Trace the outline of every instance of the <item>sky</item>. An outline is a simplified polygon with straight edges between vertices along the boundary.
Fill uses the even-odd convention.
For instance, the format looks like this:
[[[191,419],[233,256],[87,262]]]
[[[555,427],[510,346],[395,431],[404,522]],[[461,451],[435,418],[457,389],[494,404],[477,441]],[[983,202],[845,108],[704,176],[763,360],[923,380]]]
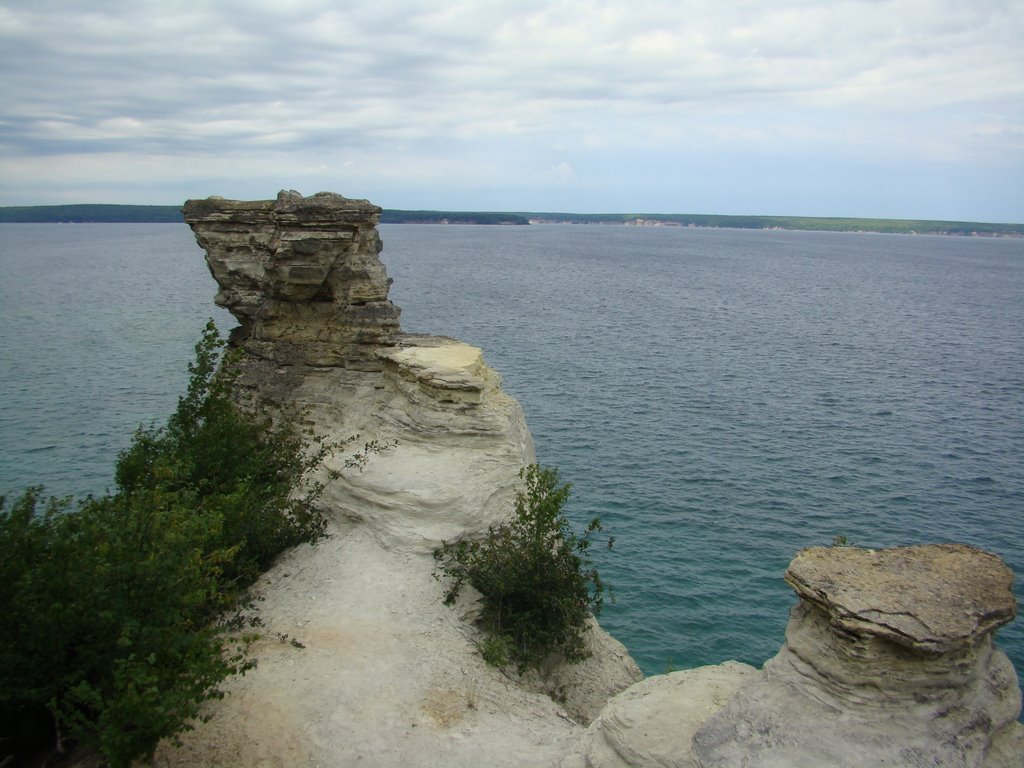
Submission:
[[[1024,0],[420,0],[187,0],[0,0],[0,205],[83,203],[178,204],[188,198],[270,199],[281,189],[336,192],[397,209],[805,215],[1024,222]]]

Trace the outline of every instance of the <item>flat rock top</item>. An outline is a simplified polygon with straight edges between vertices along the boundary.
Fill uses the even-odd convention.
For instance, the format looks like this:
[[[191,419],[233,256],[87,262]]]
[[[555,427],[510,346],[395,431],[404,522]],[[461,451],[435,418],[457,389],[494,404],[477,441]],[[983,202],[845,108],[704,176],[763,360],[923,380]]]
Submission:
[[[1016,603],[1012,590],[1013,573],[997,556],[967,545],[941,544],[874,550],[849,547],[818,547],[802,550],[791,563],[784,577],[800,597],[826,610],[833,625],[850,632],[876,635],[915,650],[943,653],[969,645],[1016,616]]]
[[[455,369],[473,373],[477,371],[482,363],[482,353],[480,349],[464,343],[452,342],[442,346],[432,347],[410,347],[399,349],[389,356],[397,362],[414,367],[449,369]]]
[[[321,192],[308,196],[289,190],[282,190],[275,200],[242,201],[213,196],[203,199],[191,199],[186,201],[183,208],[186,220],[192,222],[213,218],[230,218],[245,222],[254,215],[268,216],[273,214],[280,217],[318,220],[336,218],[343,220],[353,215],[372,215],[381,213],[381,208],[364,199],[351,199],[333,192]]]
[[[483,390],[487,384],[485,379],[487,368],[480,348],[450,338],[404,334],[396,346],[384,348],[377,352],[378,357],[394,363],[424,383],[447,389]]]

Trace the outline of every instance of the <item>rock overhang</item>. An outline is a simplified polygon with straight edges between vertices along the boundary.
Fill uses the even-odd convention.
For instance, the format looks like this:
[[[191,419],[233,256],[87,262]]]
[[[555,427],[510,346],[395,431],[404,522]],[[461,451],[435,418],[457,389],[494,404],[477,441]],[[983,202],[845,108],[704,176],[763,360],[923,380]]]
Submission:
[[[875,636],[922,653],[948,653],[976,643],[1016,616],[1012,571],[994,554],[964,544],[933,544],[881,549],[864,549],[852,547],[815,547],[800,551],[783,576],[800,598],[823,610],[835,628],[857,635]]]
[[[207,264],[220,289],[215,301],[230,311],[241,324],[232,339],[255,356],[281,363],[363,368],[379,366],[373,350],[378,346],[390,344],[399,332],[399,309],[388,298],[391,281],[379,257],[382,246],[377,229],[381,208],[366,201],[323,192],[307,197],[292,191],[282,191],[275,200],[241,201],[215,197],[185,202],[182,214],[206,253]]]

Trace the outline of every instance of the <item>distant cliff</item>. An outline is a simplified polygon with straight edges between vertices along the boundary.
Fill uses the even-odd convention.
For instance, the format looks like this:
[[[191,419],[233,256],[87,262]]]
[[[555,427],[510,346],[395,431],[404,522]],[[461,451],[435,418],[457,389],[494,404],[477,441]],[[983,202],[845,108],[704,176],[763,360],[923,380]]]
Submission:
[[[499,212],[464,212],[420,210],[416,211],[404,210],[384,210],[381,219],[381,223],[388,224],[414,223],[425,224],[460,224],[483,225],[529,225],[529,221],[525,216],[513,213]]]

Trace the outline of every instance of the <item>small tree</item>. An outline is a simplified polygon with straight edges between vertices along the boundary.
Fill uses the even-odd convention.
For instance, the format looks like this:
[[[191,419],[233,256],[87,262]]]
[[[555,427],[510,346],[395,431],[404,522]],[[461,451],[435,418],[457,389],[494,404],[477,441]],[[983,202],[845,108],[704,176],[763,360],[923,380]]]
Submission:
[[[588,554],[592,536],[603,529],[598,518],[592,520],[581,537],[577,537],[562,511],[571,491],[569,484],[560,485],[557,470],[530,464],[519,473],[526,486],[516,494],[514,515],[510,521],[490,527],[483,541],[446,542],[433,553],[443,573],[450,580],[444,600],[450,605],[467,582],[483,595],[482,622],[491,636],[482,647],[486,660],[501,666],[513,660],[521,669],[537,668],[554,653],[573,663],[588,657],[584,634],[588,617],[600,613],[605,587]]]

